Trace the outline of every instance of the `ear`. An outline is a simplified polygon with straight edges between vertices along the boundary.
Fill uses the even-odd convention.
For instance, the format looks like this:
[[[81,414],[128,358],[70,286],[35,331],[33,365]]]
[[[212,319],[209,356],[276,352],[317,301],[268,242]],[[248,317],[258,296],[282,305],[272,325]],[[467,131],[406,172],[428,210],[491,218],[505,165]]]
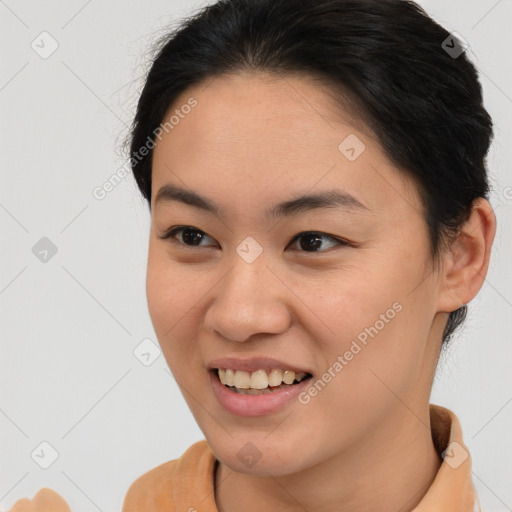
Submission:
[[[492,244],[496,230],[496,218],[490,203],[484,198],[478,198],[474,203],[470,217],[462,227],[459,234],[450,247],[450,251],[443,255],[438,312],[451,312],[470,302],[476,295],[483,285],[488,269]]]

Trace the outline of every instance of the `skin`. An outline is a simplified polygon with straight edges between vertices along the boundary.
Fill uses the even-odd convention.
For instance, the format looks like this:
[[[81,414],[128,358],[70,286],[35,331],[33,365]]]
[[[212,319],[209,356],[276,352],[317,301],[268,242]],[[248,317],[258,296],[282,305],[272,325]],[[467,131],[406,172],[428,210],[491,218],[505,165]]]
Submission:
[[[302,76],[278,77],[259,72],[243,72],[207,81],[184,92],[168,112],[180,107],[193,95],[199,104],[156,144],[153,157],[152,213],[147,274],[147,294],[149,311],[161,348],[192,412],[219,462],[216,472],[216,501],[220,512],[259,512],[264,504],[266,511],[411,511],[431,484],[442,462],[433,445],[430,431],[429,396],[448,313],[469,302],[481,288],[487,271],[496,222],[491,206],[484,198],[477,201],[472,214],[449,251],[443,253],[439,271],[430,268],[429,241],[418,191],[412,181],[389,161],[376,138],[361,123],[335,105],[331,95],[318,84]],[[216,401],[205,366],[214,358],[229,356],[270,356],[311,369],[315,377],[321,376],[346,351],[360,332],[374,324],[396,302],[402,308],[307,405],[294,400],[278,413],[257,417],[240,417],[229,413]],[[368,207],[367,212],[340,208],[314,210],[279,220],[265,219],[264,212],[276,203],[307,193],[332,189],[348,191]],[[156,192],[165,184],[174,184],[203,195],[221,207],[221,218],[177,201],[155,203]],[[205,234],[200,246],[187,246],[180,232],[170,241],[158,237],[172,226],[192,226]],[[250,235],[264,248],[262,254],[250,265],[235,252],[238,245]],[[349,161],[337,148],[350,133],[365,143],[365,150],[355,161]],[[263,456],[252,468],[245,467],[236,454],[249,441]],[[295,236],[304,230],[325,234],[320,248],[301,247]],[[350,241],[353,245],[338,245],[332,236]]]

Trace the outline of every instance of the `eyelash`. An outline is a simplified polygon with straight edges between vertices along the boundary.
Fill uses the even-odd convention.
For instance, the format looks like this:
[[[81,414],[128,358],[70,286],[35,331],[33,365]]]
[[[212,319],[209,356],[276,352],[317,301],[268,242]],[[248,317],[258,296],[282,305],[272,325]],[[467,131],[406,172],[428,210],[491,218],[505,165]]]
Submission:
[[[160,239],[168,240],[183,247],[187,250],[195,250],[206,246],[194,246],[185,244],[177,240],[174,235],[187,229],[203,234],[210,238],[205,232],[192,226],[179,226],[168,229],[163,235],[159,235]],[[298,234],[291,240],[289,245],[303,237],[309,235],[320,235],[320,237],[328,238],[338,243],[338,246],[352,246],[353,244],[343,239],[317,231],[305,231]],[[326,252],[325,250],[321,251],[298,251],[308,254],[314,254]]]

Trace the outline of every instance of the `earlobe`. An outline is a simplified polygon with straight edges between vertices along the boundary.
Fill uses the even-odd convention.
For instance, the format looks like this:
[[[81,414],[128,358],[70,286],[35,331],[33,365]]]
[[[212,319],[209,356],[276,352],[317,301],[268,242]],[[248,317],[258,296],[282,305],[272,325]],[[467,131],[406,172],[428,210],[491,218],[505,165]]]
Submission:
[[[450,251],[445,254],[443,261],[442,285],[439,304],[439,311],[448,312],[454,311],[463,305],[469,303],[476,295],[482,286],[488,270],[492,245],[496,230],[496,218],[491,205],[485,198],[478,198],[473,205],[472,212],[469,218],[462,227],[457,237],[450,246]]]

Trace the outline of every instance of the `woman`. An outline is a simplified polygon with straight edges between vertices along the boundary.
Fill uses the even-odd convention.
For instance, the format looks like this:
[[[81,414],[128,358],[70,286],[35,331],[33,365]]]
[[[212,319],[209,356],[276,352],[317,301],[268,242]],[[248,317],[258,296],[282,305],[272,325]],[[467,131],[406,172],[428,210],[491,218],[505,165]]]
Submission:
[[[152,322],[165,358],[205,438],[179,457],[148,472],[132,483],[124,501],[123,512],[165,511],[248,512],[261,510],[368,511],[471,511],[480,509],[471,478],[471,460],[455,413],[428,402],[439,354],[466,315],[466,305],[481,289],[488,267],[497,220],[489,203],[485,158],[492,136],[492,121],[484,108],[476,70],[465,55],[463,45],[412,2],[401,0],[222,0],[200,11],[162,41],[140,97],[130,139],[132,172],[152,214],[147,272],[147,297]]]

